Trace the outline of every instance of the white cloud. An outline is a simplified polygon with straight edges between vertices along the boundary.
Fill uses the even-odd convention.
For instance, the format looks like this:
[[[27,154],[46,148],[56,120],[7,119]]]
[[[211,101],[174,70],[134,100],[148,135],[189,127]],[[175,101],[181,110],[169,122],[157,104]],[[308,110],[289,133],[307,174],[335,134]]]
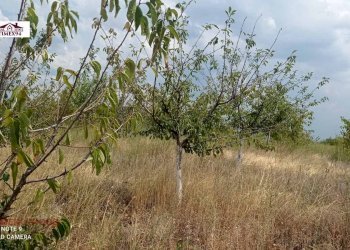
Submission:
[[[349,48],[350,40],[350,29],[339,28],[335,30],[334,31],[334,40],[332,46],[334,49],[334,51],[336,51],[340,54],[342,54],[342,57],[345,58],[349,58],[347,61],[350,63],[350,46]]]
[[[320,2],[323,2],[326,6],[326,10],[330,15],[334,15],[337,19],[338,20],[349,20],[350,18],[350,3],[349,1],[339,0],[320,0]]]
[[[276,29],[276,24],[275,20],[271,17],[265,17],[263,20],[266,25],[269,29],[274,30]]]

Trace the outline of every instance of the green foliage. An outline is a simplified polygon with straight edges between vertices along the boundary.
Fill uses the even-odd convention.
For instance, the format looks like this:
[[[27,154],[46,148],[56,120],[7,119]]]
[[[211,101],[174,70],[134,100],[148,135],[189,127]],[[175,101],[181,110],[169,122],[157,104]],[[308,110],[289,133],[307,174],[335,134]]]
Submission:
[[[49,179],[48,181],[47,179],[47,182],[50,188],[55,194],[59,192],[58,191],[60,190],[60,184],[57,180],[53,179]]]
[[[122,8],[118,0],[101,0],[99,17],[95,18],[92,25],[94,32],[87,50],[76,69],[72,69],[61,66],[56,67],[55,60],[56,54],[49,52],[53,42],[57,42],[56,36],[60,36],[63,43],[74,38],[73,34],[78,32],[78,13],[70,8],[69,1],[51,1],[49,10],[43,18],[38,15],[33,1],[29,1],[18,15],[31,22],[31,38],[14,40],[14,46],[10,46],[7,57],[1,60],[0,85],[0,139],[3,147],[8,147],[11,151],[5,159],[1,159],[0,172],[0,186],[4,188],[0,202],[0,219],[7,217],[25,186],[43,183],[47,185],[45,190],[39,188],[33,200],[28,206],[42,201],[47,190],[58,194],[61,188],[60,179],[66,176],[71,180],[71,173],[91,160],[94,171],[99,175],[105,166],[111,163],[110,148],[120,135],[122,128],[129,133],[137,129],[140,117],[128,100],[126,91],[154,62],[140,59],[146,44],[152,49],[154,58],[160,58],[167,54],[167,45],[177,33],[172,26],[173,16],[177,16],[176,10],[165,7],[160,0],[141,3],[133,0],[126,1],[126,14],[124,18],[127,28],[120,33],[110,29],[108,33],[104,32],[104,24],[108,19],[111,12],[116,18]],[[62,219],[52,231],[50,236],[46,236],[42,233],[35,234],[34,240],[23,243],[13,242],[16,247],[32,249],[45,248],[68,235],[71,227],[67,219]],[[34,176],[43,176],[40,171],[55,154],[57,158],[57,172],[41,179],[35,179],[32,173],[40,173]],[[134,43],[135,52],[126,59],[122,59],[123,50],[129,51],[129,46],[124,44],[128,37],[135,39],[135,32],[139,32],[137,39],[144,38],[147,42]],[[68,167],[64,148],[78,148],[85,149],[85,156],[71,161]],[[71,136],[72,131],[79,129],[84,126],[85,146],[78,146],[77,141],[82,139]],[[100,37],[106,44],[103,52],[93,46]],[[149,41],[150,32],[154,33],[153,39],[157,40],[156,45]],[[172,32],[167,34],[165,27]],[[50,2],[40,1],[42,5]],[[38,27],[45,27],[41,32]],[[111,43],[118,40],[118,44]]]
[[[266,83],[262,83],[258,89],[252,89],[245,99],[244,103],[240,104],[240,109],[234,109],[231,122],[233,126],[240,123],[242,124],[241,129],[245,137],[255,136],[257,134],[264,134],[272,139],[279,141],[284,141],[289,140],[293,142],[300,142],[309,138],[307,132],[304,127],[310,124],[312,117],[312,111],[310,111],[310,105],[309,100],[312,95],[308,96],[299,95],[298,99],[296,99],[292,96],[292,92],[298,87],[303,87],[303,84],[299,84],[298,81],[290,78],[285,83],[279,82],[274,83],[267,77]]]
[[[93,149],[91,153],[92,162],[92,166],[95,171],[96,171],[96,175],[98,175],[100,174],[102,169],[105,165],[106,164],[111,164],[111,162],[109,148],[106,144],[103,144]]]
[[[129,22],[132,22],[134,20],[136,12],[137,7],[136,2],[136,0],[131,0],[129,3],[128,9],[127,12],[127,17]],[[136,16],[136,19],[140,19],[138,18],[140,17]],[[137,24],[135,24],[136,26],[137,28]],[[140,13],[137,14],[139,15]]]
[[[71,230],[71,226],[67,218],[62,218],[57,224],[54,228],[51,229],[51,232],[38,232],[36,228],[25,226],[22,229],[21,234],[31,235],[30,236],[31,239],[27,240],[11,240],[5,239],[0,241],[0,249],[24,249],[28,250],[37,249],[55,249],[58,241],[63,239],[68,236]]]
[[[343,124],[341,128],[341,133],[343,141],[343,144],[346,149],[350,149],[350,120],[348,120],[343,117],[341,117],[341,120]]]
[[[333,138],[330,137],[330,138],[325,139],[320,142],[320,143],[333,146],[340,145],[344,144],[343,143],[343,139],[341,137],[337,137]]]
[[[270,62],[274,56],[273,45],[268,49],[255,48],[254,33],[247,33],[241,29],[239,38],[236,42],[232,28],[235,11],[230,7],[226,12],[227,16],[225,26],[221,28],[216,25],[205,25],[199,41],[207,30],[213,30],[217,33],[203,48],[199,48],[196,43],[188,52],[183,48],[188,38],[186,16],[176,21],[175,26],[168,29],[170,36],[177,39],[179,44],[171,48],[163,58],[164,65],[159,58],[155,59],[157,63],[153,69],[154,75],[154,83],[145,83],[141,90],[136,86],[135,94],[148,117],[145,133],[163,139],[174,139],[186,152],[201,155],[220,153],[222,148],[233,141],[247,140],[251,143],[267,148],[271,148],[270,140],[289,140],[295,142],[303,142],[310,139],[308,132],[303,128],[312,121],[312,113],[309,109],[327,99],[316,100],[314,96],[315,91],[328,82],[327,78],[322,79],[315,89],[310,90],[307,84],[313,74],[298,76],[294,68],[296,57],[293,52],[284,62],[277,62],[274,66]],[[156,28],[161,31],[164,26],[160,22]],[[149,40],[153,42],[153,33]],[[246,44],[239,44],[243,39]],[[241,40],[241,35],[246,37]],[[184,7],[180,4],[179,9]]]
[[[299,145],[292,150],[294,150],[303,152],[303,154],[316,154],[321,155],[328,158],[331,162],[350,162],[350,154],[348,149],[344,148],[344,146],[341,138],[337,137],[338,138],[330,138],[323,140],[319,142],[312,142],[307,144],[301,145]]]
[[[313,112],[309,109],[327,100],[327,98],[315,99],[315,92],[324,85],[328,83],[328,78],[323,78],[314,89],[310,89],[308,85],[313,73],[299,76],[294,68],[296,60],[296,56],[294,52],[283,62],[271,63],[274,57],[275,52],[272,50],[275,40],[269,49],[258,49],[254,41],[255,33],[245,33],[242,29],[240,35],[245,36],[245,47],[239,47],[239,40],[236,42],[232,40],[232,32],[229,26],[235,21],[231,18],[234,12],[227,11],[228,18],[224,32],[224,39],[220,41],[213,39],[213,44],[221,44],[224,50],[221,62],[215,58],[210,58],[210,70],[217,70],[220,64],[220,62],[223,68],[221,78],[229,87],[224,90],[233,89],[227,92],[232,96],[232,101],[227,107],[227,122],[231,129],[232,138],[236,138],[237,142],[245,140],[264,148],[273,148],[269,144],[272,139],[278,141],[289,141],[295,143],[303,143],[310,140],[309,132],[305,130],[305,127],[310,124],[313,118]],[[262,136],[266,137],[264,146]],[[226,95],[223,91],[220,95]]]
[[[206,90],[206,87],[196,83],[196,77],[204,67],[204,63],[208,60],[207,56],[200,49],[194,48],[192,49],[195,53],[185,51],[183,47],[187,40],[187,33],[186,28],[187,18],[173,10],[169,9],[167,13],[167,20],[174,22],[175,26],[171,25],[166,25],[162,20],[156,24],[157,29],[152,32],[150,36],[150,43],[162,50],[161,56],[157,57],[152,56],[152,60],[156,63],[153,69],[154,77],[154,83],[149,83],[145,82],[143,86],[135,85],[133,91],[143,110],[147,113],[145,124],[147,124],[144,133],[163,139],[172,139],[188,153],[195,153],[199,155],[203,155],[220,152],[220,147],[217,143],[216,139],[222,126],[221,109],[215,109],[215,112],[210,112],[210,108],[213,104],[213,99],[210,92]],[[175,39],[179,42],[179,47],[170,47],[169,39]],[[158,38],[165,36],[169,36],[161,48],[158,43]],[[180,12],[185,9],[181,4],[177,6]],[[150,7],[150,15],[152,16],[152,7]],[[169,51],[164,54],[163,51]]]
[[[53,30],[57,30],[60,35],[64,41],[68,41],[68,34],[69,32],[72,38],[73,30],[76,33],[78,29],[76,19],[80,18],[76,11],[70,9],[69,5],[69,1],[53,1],[51,5],[51,10],[47,16],[47,25],[46,23],[47,30],[46,34],[48,39],[51,39],[52,34]]]

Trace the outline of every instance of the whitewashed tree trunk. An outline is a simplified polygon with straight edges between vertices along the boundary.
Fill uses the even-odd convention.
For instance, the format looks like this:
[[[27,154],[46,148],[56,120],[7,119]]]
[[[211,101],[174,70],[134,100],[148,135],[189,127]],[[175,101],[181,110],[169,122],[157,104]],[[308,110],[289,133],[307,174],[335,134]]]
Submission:
[[[234,162],[234,166],[238,168],[240,168],[242,164],[243,156],[243,123],[241,111],[240,105],[241,105],[240,103],[237,107],[237,109],[239,116],[239,123],[238,125],[237,132],[239,147],[238,152]]]
[[[270,145],[271,137],[271,133],[269,130],[266,140],[267,145]]]
[[[180,146],[182,145],[177,144],[176,153],[176,186],[178,198],[179,205],[181,203],[183,195],[183,189],[182,170],[182,158],[183,148]]]
[[[240,136],[239,141],[239,147],[236,158],[235,158],[234,162],[234,166],[238,168],[240,168],[242,164],[243,156],[243,140]]]

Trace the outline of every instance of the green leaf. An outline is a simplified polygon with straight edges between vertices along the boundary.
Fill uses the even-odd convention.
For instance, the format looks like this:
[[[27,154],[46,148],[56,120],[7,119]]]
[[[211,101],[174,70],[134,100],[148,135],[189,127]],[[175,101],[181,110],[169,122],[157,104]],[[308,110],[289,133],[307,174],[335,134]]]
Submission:
[[[98,78],[100,76],[101,68],[101,64],[97,61],[91,61],[90,64],[92,67]]]
[[[125,72],[130,80],[134,79],[135,77],[135,73],[136,67],[135,63],[132,59],[128,58],[127,60],[126,58],[125,64],[126,68]]]
[[[17,179],[18,171],[18,165],[16,163],[12,162],[11,166],[11,170],[13,185],[13,187],[15,187]]]
[[[158,18],[158,15],[156,10],[154,6],[151,2],[148,2],[147,5],[149,9],[149,13],[147,14],[151,19],[153,25],[157,22]]]
[[[35,26],[33,27],[36,27],[38,23],[39,20],[34,8],[30,7],[27,10],[27,14],[29,21],[33,23]]]
[[[177,32],[173,26],[169,25],[168,24],[167,28],[172,36],[172,37],[176,38],[177,41],[179,41],[179,36]]]
[[[9,180],[10,176],[7,172],[4,172],[1,178],[4,182],[7,182]]]
[[[53,179],[51,180],[52,179],[48,180],[47,181],[47,182],[49,186],[52,190],[54,193],[58,193],[59,189],[60,189],[60,185],[58,181]]]
[[[43,140],[41,139],[37,139],[33,141],[32,144],[33,155],[36,156],[40,154],[40,153],[44,153],[44,149]]]
[[[91,155],[92,157],[92,166],[96,171],[96,175],[98,175],[100,174],[102,169],[104,165],[104,158],[101,158],[102,155],[103,157],[103,153],[100,148],[96,148],[92,151]]]
[[[148,20],[144,15],[141,20],[141,34],[147,37],[149,37],[150,32],[149,29],[149,25]]]
[[[42,154],[43,152],[44,154],[44,147],[43,140],[42,139],[38,139],[37,142],[39,146],[39,148]]]
[[[76,77],[77,76],[77,72],[73,70],[69,69],[64,70],[69,73],[73,76]]]
[[[158,35],[160,36],[158,37],[163,37],[164,25],[163,21],[161,20],[159,20],[156,26],[156,30]]]
[[[57,223],[57,227],[52,230],[52,232],[56,240],[57,241],[62,238],[69,235],[69,234],[71,230],[71,226],[69,222],[66,218],[62,218],[58,224]]]
[[[84,130],[84,138],[87,139],[88,139],[89,136],[88,125],[89,124],[85,123]]]
[[[128,7],[127,14],[127,18],[129,21],[130,22],[134,20],[136,9],[136,0],[131,0]]]
[[[67,175],[67,180],[69,185],[71,183],[73,178],[73,174],[72,171],[69,171]]]
[[[104,144],[100,146],[101,150],[102,151],[105,158],[105,161],[104,162],[108,164],[111,164],[111,160],[109,148],[108,148],[107,144]]]
[[[54,13],[50,12],[47,17],[47,26],[48,30],[49,28],[51,24],[50,24],[53,14]]]
[[[26,87],[22,87],[22,86],[18,88],[18,91],[16,95],[17,98],[22,101],[22,100],[26,100],[28,97],[27,89]]]
[[[56,11],[58,3],[57,1],[54,1],[51,6],[51,12],[52,12]]]
[[[28,99],[28,94],[27,89],[28,88],[20,86],[22,87],[20,87],[16,88],[14,92],[14,96],[17,98],[18,102],[17,106],[19,110],[21,110],[25,101]]]
[[[56,229],[52,229],[52,233],[56,241],[57,242],[61,237],[59,231]]]
[[[3,118],[2,125],[3,126],[8,128],[14,121],[13,117],[12,119],[13,111],[11,109],[7,109],[7,111],[6,109],[2,117]]]
[[[119,99],[117,94],[117,90],[116,90],[113,88],[111,88],[109,92],[111,97],[117,105],[119,103]]]
[[[63,218],[62,217],[61,222],[65,227],[67,232],[69,233],[71,228],[71,226],[69,220],[67,218]]]
[[[70,138],[69,134],[67,134],[65,140],[65,145],[69,146],[70,144]]]
[[[73,28],[75,32],[76,34],[78,29],[77,27],[77,23],[75,19],[71,16],[70,17],[70,21]]]
[[[62,79],[63,79],[64,84],[66,85],[68,89],[72,89],[73,87],[71,83],[70,83],[67,75],[63,75]]]
[[[33,141],[32,145],[32,149],[34,157],[37,157],[35,156],[39,155],[39,151],[37,143],[34,141]]]
[[[143,16],[143,13],[140,7],[141,6],[137,6],[136,8],[135,19],[135,30],[137,30],[141,23],[141,20]]]
[[[58,226],[57,227],[59,232],[61,236],[65,236],[66,235],[66,231],[64,225],[62,223],[58,223]]]
[[[20,135],[20,124],[18,120],[16,118],[13,122],[12,124],[11,122],[10,129],[9,137],[10,141],[12,150],[15,151],[18,147],[19,149]]]
[[[107,95],[107,99],[108,99],[110,104],[112,105],[112,109],[115,110],[116,110],[116,104],[112,97],[111,96],[109,92]]]
[[[60,67],[57,69],[56,80],[57,81],[59,81],[61,78],[64,71],[62,67]]]
[[[122,92],[125,92],[125,80],[123,75],[125,75],[126,81],[128,77],[124,74],[126,73],[121,72],[118,74],[118,78],[117,76],[119,90]]]
[[[35,196],[34,201],[36,203],[38,203],[42,201],[44,196],[44,191],[42,189],[38,189]]]
[[[20,149],[17,153],[17,158],[20,163],[25,163],[28,168],[33,167],[34,165],[34,163],[30,157],[25,153],[21,150]]]
[[[114,0],[110,0],[109,3],[109,12],[112,12],[114,10],[115,6],[115,1]]]
[[[119,2],[119,0],[114,0],[114,2],[115,8],[115,16],[116,18],[121,8]],[[110,0],[112,1],[113,1],[113,0]]]
[[[78,19],[79,19],[79,15],[78,12],[71,10],[70,12]]]
[[[42,54],[42,59],[45,63],[47,61],[49,57],[48,54],[47,50],[44,50]]]
[[[62,163],[64,159],[64,155],[62,150],[60,148],[59,150],[59,164],[61,164]]]
[[[176,19],[180,16],[179,15],[176,9],[171,9],[169,10],[173,13],[171,14],[175,14],[173,15],[177,18]]]
[[[106,9],[103,7],[101,7],[101,12],[100,13],[104,22],[106,22],[108,19],[108,17]]]

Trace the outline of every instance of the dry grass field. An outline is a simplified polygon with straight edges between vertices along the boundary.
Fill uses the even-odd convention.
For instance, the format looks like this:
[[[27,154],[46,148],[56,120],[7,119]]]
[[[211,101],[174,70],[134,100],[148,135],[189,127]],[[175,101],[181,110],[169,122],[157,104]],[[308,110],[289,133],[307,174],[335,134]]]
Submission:
[[[92,173],[90,163],[73,174],[73,182],[63,181],[61,192],[55,196],[50,192],[40,204],[26,208],[25,204],[34,197],[36,187],[27,188],[16,204],[16,208],[25,208],[15,215],[20,218],[56,218],[60,215],[68,217],[72,223],[72,231],[69,237],[58,245],[58,249],[302,249],[350,249],[350,165],[339,162],[331,162],[328,157],[302,150],[282,150],[268,152],[250,149],[245,155],[243,166],[240,170],[233,167],[234,152],[226,150],[222,156],[201,158],[193,155],[185,155],[183,167],[184,175],[184,199],[182,205],[178,207],[175,191],[174,147],[168,142],[142,138],[122,139],[113,151],[113,164],[99,176]],[[67,148],[64,164],[68,165],[82,153],[80,149]],[[46,165],[44,176],[58,167],[57,159],[52,159]]]

